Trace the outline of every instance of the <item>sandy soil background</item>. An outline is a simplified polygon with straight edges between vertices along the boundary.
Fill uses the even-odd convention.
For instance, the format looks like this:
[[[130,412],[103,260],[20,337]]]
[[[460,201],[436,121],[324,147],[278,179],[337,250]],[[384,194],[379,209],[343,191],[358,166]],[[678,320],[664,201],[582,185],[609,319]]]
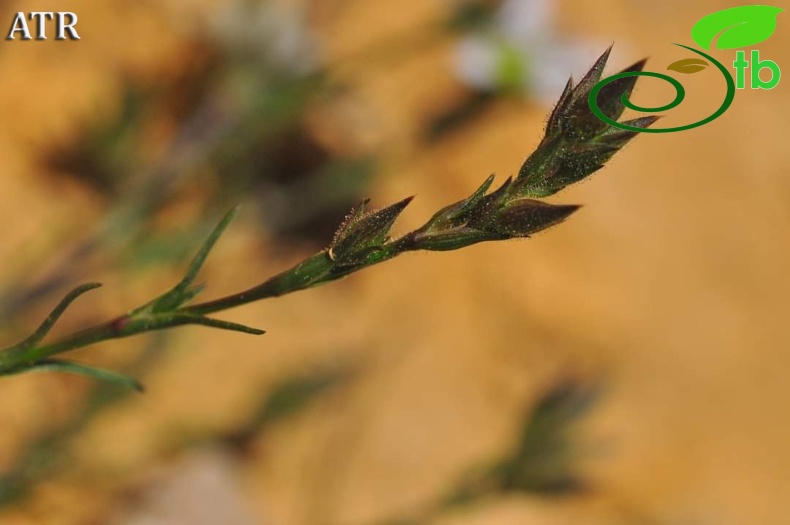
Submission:
[[[1,523],[187,523],[364,524],[430,500],[464,470],[503,449],[513,437],[516,417],[546,384],[565,371],[608,379],[607,392],[577,431],[591,446],[581,465],[596,494],[571,498],[499,497],[440,519],[443,524],[575,523],[786,524],[786,494],[790,487],[789,352],[790,184],[790,88],[783,83],[770,92],[740,91],[731,109],[720,120],[689,132],[639,137],[597,175],[550,200],[585,205],[569,222],[530,241],[484,244],[457,252],[407,256],[322,288],[240,308],[223,316],[269,330],[261,339],[189,327],[171,335],[163,361],[143,377],[148,393],[127,398],[98,416],[63,452],[74,460],[37,484],[30,498],[0,514]],[[0,42],[0,225],[0,280],[23,280],[57,263],[59,255],[107,212],[100,198],[79,183],[43,172],[37,161],[42,146],[69,136],[83,119],[116,106],[122,72],[155,79],[180,59],[180,34],[202,13],[222,8],[222,1],[103,2],[72,0],[62,7],[80,14],[81,42]],[[490,173],[511,175],[539,140],[548,109],[515,98],[496,101],[472,124],[427,148],[418,138],[426,116],[459,95],[447,41],[424,50],[337,68],[365,118],[358,134],[382,148],[384,160],[370,193],[379,205],[417,193],[398,228],[416,227],[439,206],[467,195]],[[685,55],[670,42],[689,42],[692,21],[735,2],[695,0],[566,2],[562,7],[561,31],[616,44],[611,63],[619,68],[647,55],[655,72]],[[254,453],[239,461],[222,449],[176,445],[236,426],[252,408],[252,398],[283,374],[343,359],[359,359],[365,368],[359,378],[253,441]],[[438,1],[332,0],[323,5],[314,25],[330,61],[359,55],[380,39],[440,18],[448,6]],[[0,464],[10,465],[27,439],[53,422],[65,420],[86,390],[86,380],[34,374],[4,379],[0,387]],[[204,275],[213,297],[257,282],[306,255],[263,256],[266,241],[242,214],[210,259]],[[109,264],[96,276],[106,287],[79,301],[57,330],[74,329],[137,305],[178,278],[177,270],[125,273]],[[684,122],[717,105],[721,88],[714,76],[697,75],[689,79],[689,93],[707,93],[665,118],[665,125]],[[144,339],[107,343],[81,353],[92,362],[119,365],[144,344]],[[781,14],[778,32],[759,49],[779,65],[790,64],[790,23]],[[2,333],[9,343],[28,332],[55,298]],[[18,9],[53,8],[50,2],[31,0],[2,8],[5,19]],[[646,100],[666,98],[665,88],[646,81],[637,93]]]

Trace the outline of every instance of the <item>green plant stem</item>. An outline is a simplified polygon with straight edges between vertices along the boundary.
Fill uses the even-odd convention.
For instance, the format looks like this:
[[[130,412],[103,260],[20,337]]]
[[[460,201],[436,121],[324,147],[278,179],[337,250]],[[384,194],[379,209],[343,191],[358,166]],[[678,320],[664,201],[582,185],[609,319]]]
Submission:
[[[535,199],[553,194],[587,177],[599,169],[639,132],[614,128],[592,114],[587,102],[589,93],[599,81],[609,54],[608,49],[577,85],[570,81],[549,119],[544,138],[536,150],[524,163],[515,179],[509,178],[498,188],[488,193],[495,177],[489,176],[472,195],[437,211],[423,226],[392,241],[390,232],[397,218],[411,201],[411,196],[380,210],[368,210],[366,200],[353,210],[337,231],[329,247],[254,287],[219,299],[187,306],[203,289],[203,285],[195,285],[194,281],[212,248],[234,217],[236,210],[229,212],[211,234],[190,263],[185,276],[175,287],[146,304],[106,323],[80,331],[48,344],[40,344],[62,314],[75,299],[100,285],[93,283],[78,287],[65,296],[35,332],[24,341],[0,351],[0,376],[32,371],[63,371],[139,387],[131,378],[71,362],[50,359],[56,355],[104,341],[186,325],[200,325],[257,335],[264,334],[261,330],[213,318],[206,315],[268,298],[276,297],[328,283],[410,251],[450,251],[484,242],[526,237],[561,223],[577,210],[578,206],[549,204]],[[601,105],[611,119],[618,119],[625,108],[623,97],[630,94],[637,79],[632,76],[611,81],[599,95]],[[646,128],[656,120],[654,116],[625,122],[636,129]],[[639,62],[625,71],[639,72],[645,62]]]
[[[132,336],[151,331],[160,330],[186,324],[184,321],[169,319],[165,316],[159,319],[139,319],[133,320],[123,316],[112,321],[82,330],[50,344],[34,348],[23,354],[13,362],[0,362],[0,370],[13,367],[27,362],[36,361],[104,341]]]
[[[188,315],[174,315],[170,313],[136,318],[132,315],[127,314],[105,323],[76,332],[50,344],[36,347],[12,356],[10,351],[0,352],[0,374],[28,363],[37,361],[100,342],[132,336],[147,332],[172,328],[189,324],[203,324],[196,321],[200,316],[229,309],[268,298],[276,297],[328,283],[366,267],[386,261],[408,250],[411,237],[407,235],[383,247],[374,262],[361,266],[346,268],[333,272],[335,265],[325,249],[293,267],[274,276],[263,283],[245,291],[214,300],[182,308],[178,311]]]
[[[191,306],[187,306],[183,310],[192,314],[203,315],[217,312],[265,299],[276,297],[311,288],[337,280],[357,271],[389,260],[414,248],[409,248],[413,238],[411,233],[391,243],[384,245],[376,255],[375,259],[363,265],[342,268],[338,269],[326,250],[319,252],[291,268],[272,277],[263,283],[242,292]]]

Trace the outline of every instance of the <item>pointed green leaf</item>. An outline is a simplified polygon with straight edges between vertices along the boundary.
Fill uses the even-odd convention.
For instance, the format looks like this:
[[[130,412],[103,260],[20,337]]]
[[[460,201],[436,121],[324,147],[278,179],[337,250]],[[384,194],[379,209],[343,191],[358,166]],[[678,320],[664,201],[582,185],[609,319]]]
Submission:
[[[496,219],[488,228],[511,237],[525,237],[558,224],[566,219],[581,207],[577,205],[555,205],[527,198],[519,198],[511,201],[498,211]]]
[[[574,90],[574,84],[572,76],[567,82],[558,102],[557,102],[548,119],[546,130],[547,134],[550,134],[559,130],[560,120],[563,115],[563,113],[567,107]]]
[[[379,248],[385,241],[395,221],[400,214],[414,197],[407,197],[401,201],[380,210],[368,212],[352,221],[348,226],[341,229],[335,237],[328,252],[331,260],[346,262],[351,259],[356,259],[355,255],[372,249]]]
[[[355,207],[350,211],[336,231],[332,245],[336,244],[337,240],[346,236],[351,227],[355,225],[365,214],[368,204],[369,206],[370,199],[368,198],[363,200]]]
[[[704,60],[696,58],[689,58],[676,61],[667,66],[667,70],[675,71],[680,73],[687,74],[695,73],[703,70],[710,65]]]
[[[574,88],[571,94],[571,98],[573,102],[586,101],[587,95],[592,88],[600,81],[612,50],[613,45],[610,45],[601,56],[597,59],[593,65]]]
[[[235,207],[229,211],[215,228],[204,243],[189,265],[187,272],[183,280],[177,285],[176,290],[185,291],[192,283],[205,262],[208,255],[218,240],[238,213],[240,207]]]
[[[546,138],[555,138],[559,135],[565,135],[569,138],[581,140],[591,137],[606,127],[605,123],[593,114],[587,100],[591,91],[600,82],[612,50],[611,45],[596,61],[588,71],[574,87],[570,80],[564,92],[549,118],[546,130]],[[609,91],[618,91],[613,93],[614,99],[610,104],[613,112],[617,113],[617,107],[622,105],[620,101],[623,93],[629,91],[635,81],[626,79],[611,87]],[[631,67],[640,69],[644,65],[643,61],[635,64]]]
[[[143,392],[144,388],[137,380],[128,376],[114,372],[68,361],[53,359],[49,359],[36,362],[28,366],[14,370],[8,373],[47,372],[61,372],[75,374],[99,380],[116,384]]]
[[[200,325],[255,335],[263,335],[265,331],[240,324],[193,314],[180,314],[173,315],[171,319],[173,324],[170,326],[177,324],[187,324]]]
[[[218,240],[238,213],[239,206],[228,212],[212,232],[196,254],[191,262],[183,279],[173,289],[159,297],[150,304],[151,311],[155,313],[169,311],[177,308],[193,298],[203,289],[203,285],[190,289],[192,284],[210,252]]]
[[[784,9],[765,5],[747,5],[722,10],[708,15],[699,20],[692,29],[692,37],[699,46],[707,50],[711,49],[714,39],[719,36],[716,46],[717,49],[733,49],[755,45],[768,39],[775,31],[777,24],[777,16]]]
[[[460,249],[482,242],[507,239],[509,236],[494,232],[480,230],[463,226],[432,232],[422,232],[415,235],[414,241],[416,249],[434,251],[448,251]]]
[[[460,226],[468,220],[468,214],[480,201],[483,198],[495,179],[495,175],[491,174],[472,195],[461,201],[448,206],[435,213],[425,226],[418,231],[423,232],[430,232],[443,230]]]
[[[468,227],[477,229],[482,231],[486,231],[486,226],[493,218],[495,213],[507,198],[513,188],[513,176],[506,179],[501,186],[489,194],[484,196],[476,205],[471,212],[466,224]]]
[[[612,126],[600,136],[599,141],[617,147],[622,147],[629,141],[639,134],[639,132],[618,128]],[[634,119],[622,121],[623,125],[634,127],[642,129],[646,129],[662,117],[653,115],[651,116],[641,117]]]
[[[624,97],[630,99],[636,83],[639,77],[635,75],[619,78],[606,84],[597,97],[600,110],[611,119],[616,120],[621,116],[625,109],[625,106],[622,101]],[[642,59],[621,71],[617,74],[636,73],[642,72],[646,63],[646,59]]]
[[[102,286],[98,283],[87,283],[76,288],[69,292],[59,303],[42,323],[35,332],[18,346],[25,349],[34,347],[41,342],[72,302],[84,293]]]
[[[611,45],[596,61],[590,69],[573,89],[569,98],[562,109],[556,108],[561,112],[560,125],[560,131],[581,139],[595,134],[603,125],[602,121],[593,115],[587,102],[588,94],[601,79],[612,50]]]

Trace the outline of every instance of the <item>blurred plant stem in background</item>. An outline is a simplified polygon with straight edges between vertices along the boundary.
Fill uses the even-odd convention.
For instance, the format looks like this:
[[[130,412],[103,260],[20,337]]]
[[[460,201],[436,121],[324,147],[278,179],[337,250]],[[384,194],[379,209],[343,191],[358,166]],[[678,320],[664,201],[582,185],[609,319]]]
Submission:
[[[119,114],[83,124],[82,131],[70,142],[47,147],[42,167],[56,176],[75,176],[96,190],[110,209],[88,237],[75,244],[59,265],[47,275],[34,276],[35,282],[15,282],[0,290],[0,317],[6,323],[42,298],[94,268],[91,258],[102,249],[128,260],[140,259],[141,252],[164,262],[180,262],[186,254],[181,243],[159,242],[154,249],[144,250],[155,215],[183,198],[198,199],[199,208],[180,233],[192,239],[207,211],[230,207],[243,200],[254,205],[262,225],[278,240],[315,245],[326,241],[349,207],[358,200],[372,173],[375,161],[368,152],[334,152],[315,138],[307,121],[317,99],[325,105],[343,89],[329,83],[312,50],[309,32],[294,16],[270,3],[245,2],[225,9],[226,16],[200,31],[185,46],[183,68],[149,86],[128,79]],[[167,139],[153,149],[149,137],[152,132]]]
[[[385,520],[381,525],[421,525],[429,523],[446,514],[457,512],[488,500],[510,494],[528,494],[559,497],[585,494],[589,489],[586,482],[575,469],[582,444],[571,437],[579,421],[590,409],[600,394],[601,385],[594,385],[579,379],[566,378],[557,381],[538,397],[534,405],[525,410],[517,432],[520,433],[509,450],[500,458],[489,465],[475,467],[450,489],[445,497],[401,516]]]

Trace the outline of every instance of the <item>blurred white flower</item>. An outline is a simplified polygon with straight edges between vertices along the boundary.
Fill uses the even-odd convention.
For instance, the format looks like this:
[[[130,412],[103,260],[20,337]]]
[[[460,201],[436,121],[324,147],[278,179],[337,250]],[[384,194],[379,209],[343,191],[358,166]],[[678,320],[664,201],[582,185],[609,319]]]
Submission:
[[[482,30],[477,30],[461,39],[456,51],[456,71],[460,78],[474,88],[483,91],[520,90],[539,101],[550,105],[555,103],[571,73],[577,78],[586,71],[606,46],[588,40],[565,38],[555,33],[556,0],[504,0],[491,22]]]
[[[210,23],[214,32],[232,51],[251,54],[277,67],[299,74],[304,74],[314,71],[318,65],[317,45],[305,21],[305,14],[303,10],[295,6],[286,7],[274,2],[251,3],[243,0],[230,1]]]

